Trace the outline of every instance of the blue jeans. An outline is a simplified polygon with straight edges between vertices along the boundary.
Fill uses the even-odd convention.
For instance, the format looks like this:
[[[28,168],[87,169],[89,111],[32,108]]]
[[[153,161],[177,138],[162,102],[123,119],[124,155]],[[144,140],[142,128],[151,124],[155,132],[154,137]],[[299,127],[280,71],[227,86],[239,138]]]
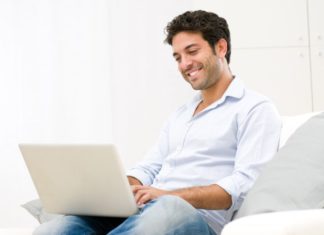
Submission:
[[[65,216],[42,224],[34,231],[33,235],[117,235],[217,235],[204,220],[195,208],[181,198],[174,196],[163,196],[146,204],[138,213],[127,218],[94,217],[88,216]]]

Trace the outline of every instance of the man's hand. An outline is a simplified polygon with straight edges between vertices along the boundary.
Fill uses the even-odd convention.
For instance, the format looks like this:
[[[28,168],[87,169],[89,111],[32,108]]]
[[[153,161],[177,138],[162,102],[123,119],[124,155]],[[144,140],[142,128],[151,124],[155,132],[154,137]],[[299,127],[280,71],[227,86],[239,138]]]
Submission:
[[[132,185],[132,191],[133,191],[136,203],[140,206],[160,196],[168,194],[169,192],[165,190],[162,190],[148,186],[136,185]]]

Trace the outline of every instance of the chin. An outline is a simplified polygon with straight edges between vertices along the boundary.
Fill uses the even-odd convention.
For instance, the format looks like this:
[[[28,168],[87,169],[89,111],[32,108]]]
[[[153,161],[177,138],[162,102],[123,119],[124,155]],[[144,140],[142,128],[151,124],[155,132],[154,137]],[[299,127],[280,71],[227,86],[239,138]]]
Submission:
[[[199,84],[193,85],[195,84],[191,84],[191,87],[195,90],[202,90],[203,89],[201,85]]]
[[[198,87],[196,87],[192,86],[192,89],[195,90],[202,90]]]

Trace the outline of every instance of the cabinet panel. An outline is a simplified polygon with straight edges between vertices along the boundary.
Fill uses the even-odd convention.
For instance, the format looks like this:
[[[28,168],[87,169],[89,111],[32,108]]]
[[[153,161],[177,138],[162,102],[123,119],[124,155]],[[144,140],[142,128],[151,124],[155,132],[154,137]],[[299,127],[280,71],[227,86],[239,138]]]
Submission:
[[[227,19],[232,35],[232,44],[234,48],[257,47],[308,46],[307,18],[307,4],[306,0],[274,0],[270,1],[248,0],[243,1],[231,0],[193,0],[194,8],[212,11]]]
[[[324,1],[322,0],[309,0],[309,17],[310,33],[310,37],[311,45],[314,46],[324,46],[324,19],[323,15],[324,7]]]
[[[311,48],[312,56],[311,58],[312,62],[312,73],[313,89],[313,93],[314,111],[320,111],[324,110],[324,47],[313,47]]]
[[[323,17],[324,1],[320,0],[308,0],[309,17],[310,37],[311,64],[312,73],[313,91],[313,95],[314,111],[319,111],[324,110],[324,49],[324,23]]]
[[[293,115],[312,111],[310,74],[309,67],[309,62],[308,47],[305,48],[279,48],[257,49],[237,49],[233,51],[233,58],[231,67],[234,74],[236,74],[245,82],[247,86],[258,91],[271,98],[276,105],[281,115]]]

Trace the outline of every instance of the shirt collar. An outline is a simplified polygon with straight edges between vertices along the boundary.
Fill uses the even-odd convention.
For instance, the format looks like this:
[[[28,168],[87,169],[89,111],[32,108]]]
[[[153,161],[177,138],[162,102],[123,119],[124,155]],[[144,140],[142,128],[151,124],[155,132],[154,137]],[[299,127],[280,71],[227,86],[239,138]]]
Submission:
[[[225,92],[222,98],[220,99],[225,99],[227,97],[232,97],[238,99],[242,98],[242,97],[244,94],[244,90],[245,88],[243,82],[238,78],[234,78]]]
[[[223,103],[227,96],[228,97],[232,97],[237,99],[241,99],[244,94],[244,90],[245,88],[243,82],[238,78],[234,78],[227,89],[223,95],[219,100],[215,101],[213,105],[210,106],[214,106],[214,104],[218,104]],[[195,104],[201,101],[202,99],[201,93],[200,92],[194,96],[194,98],[191,103],[194,104]]]

